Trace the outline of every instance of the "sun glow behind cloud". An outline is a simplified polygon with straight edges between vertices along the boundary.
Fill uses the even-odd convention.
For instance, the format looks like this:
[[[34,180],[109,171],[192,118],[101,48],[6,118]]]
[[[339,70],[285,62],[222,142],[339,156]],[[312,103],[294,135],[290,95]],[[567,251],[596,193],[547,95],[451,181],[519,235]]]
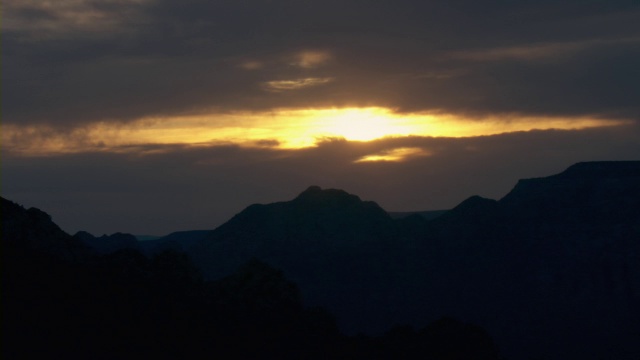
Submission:
[[[356,163],[365,162],[392,161],[402,161],[410,158],[428,156],[432,154],[424,149],[417,147],[402,147],[400,148],[396,148],[374,154],[364,156],[360,158],[355,161]]]
[[[65,132],[41,126],[22,127],[8,124],[3,126],[2,137],[3,148],[19,154],[36,156],[93,151],[139,151],[142,146],[151,145],[209,146],[219,144],[234,144],[246,147],[273,147],[283,149],[296,149],[313,147],[320,141],[330,138],[341,138],[351,141],[368,141],[389,137],[423,136],[442,137],[469,137],[539,129],[579,129],[625,124],[621,121],[603,120],[595,118],[569,118],[527,117],[471,119],[448,114],[398,113],[386,108],[372,107],[368,108],[348,108],[281,110],[266,112],[243,112],[141,119],[128,124],[97,123]],[[404,147],[362,157],[356,162],[379,161],[396,161],[415,156],[424,156],[429,154],[419,149]]]

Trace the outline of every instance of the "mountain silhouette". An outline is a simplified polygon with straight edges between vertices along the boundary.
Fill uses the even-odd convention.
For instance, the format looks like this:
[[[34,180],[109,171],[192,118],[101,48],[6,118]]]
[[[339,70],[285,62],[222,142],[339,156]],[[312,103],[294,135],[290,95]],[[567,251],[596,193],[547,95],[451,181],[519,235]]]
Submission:
[[[152,240],[139,241],[138,245],[144,253],[151,254],[155,254],[169,249],[181,251],[184,251],[188,249],[197,242],[205,238],[212,230],[192,230],[190,231],[179,231],[171,233],[168,235]]]
[[[336,315],[340,326],[348,332],[379,331],[397,322],[407,322],[420,326],[446,314],[484,325],[502,341],[511,355],[552,358],[608,356],[610,348],[622,349],[615,357],[624,358],[640,352],[634,343],[640,330],[640,209],[640,162],[597,162],[576,164],[559,174],[543,178],[521,180],[510,193],[498,201],[475,196],[430,221],[417,216],[394,220],[376,204],[339,190],[310,187],[291,201],[262,205],[251,205],[192,247],[190,253],[207,278],[217,278],[227,274],[247,259],[255,257],[283,270],[286,276],[298,284],[306,303],[323,305]],[[564,338],[560,345],[554,338]]]
[[[204,346],[211,355],[222,349],[253,357],[265,352],[296,358],[306,350],[331,349],[331,354],[359,358],[394,358],[393,354],[406,354],[405,358],[474,358],[455,349],[463,346],[491,359],[499,355],[483,328],[489,330],[507,358],[524,359],[608,358],[637,360],[640,350],[640,161],[577,163],[558,175],[522,180],[499,201],[473,196],[447,212],[429,219],[416,214],[394,219],[375,203],[340,190],[312,186],[290,201],[251,205],[214,231],[179,232],[159,240],[157,250],[149,259],[134,249],[122,249],[105,256],[96,256],[84,243],[99,240],[85,232],[71,237],[54,224],[46,213],[33,208],[28,210],[2,198],[3,267],[3,292],[7,288],[8,323],[17,328],[2,342],[21,344],[10,349],[27,348],[35,327],[55,354],[68,355],[63,339],[49,324],[65,322],[74,328],[72,336],[87,339],[86,356],[92,344],[102,348],[111,342],[121,347],[108,353],[115,356],[158,345],[159,338],[174,350]],[[303,306],[322,306],[335,316],[337,325],[349,334],[364,333],[381,336],[340,338],[327,314],[304,311]],[[126,337],[148,332],[156,337],[133,346]],[[285,341],[296,338],[300,346],[292,349]],[[169,354],[161,345],[154,354]],[[71,298],[87,299],[82,303],[69,303]],[[254,346],[258,353],[242,346],[243,342]],[[93,336],[84,330],[88,325],[96,332]],[[387,332],[395,324],[410,324]],[[179,335],[173,329],[192,329]],[[190,257],[173,250],[186,250]],[[157,327],[158,318],[167,326]]]
[[[398,212],[387,212],[393,219],[400,219],[408,217],[413,215],[417,215],[427,220],[432,220],[446,213],[449,210],[431,210],[427,211],[420,211]]]
[[[156,359],[195,358],[327,359],[333,358],[368,359],[485,359],[496,360],[500,358],[496,345],[483,328],[448,318],[442,319],[418,330],[403,327],[378,337],[347,337],[339,333],[333,317],[322,308],[305,308],[297,285],[286,278],[282,271],[254,258],[246,262],[228,276],[205,282],[186,254],[171,250],[161,251],[148,258],[135,249],[128,247],[100,255],[88,251],[81,241],[127,245],[131,236],[118,233],[100,238],[81,232],[72,237],[60,230],[46,213],[36,209],[27,210],[2,198],[3,286],[3,356],[8,358],[27,357],[122,359],[152,358]],[[359,200],[347,202],[358,205]]]
[[[285,276],[299,285],[306,304],[326,306],[331,313],[347,311],[361,322],[369,322],[369,313],[380,306],[371,301],[371,297],[394,288],[394,277],[398,272],[390,269],[402,262],[394,256],[405,253],[396,241],[402,241],[400,227],[380,206],[373,202],[365,201],[342,190],[328,189],[324,190],[313,185],[291,201],[262,205],[251,205],[192,247],[189,252],[207,278],[214,279],[227,275],[250,258],[256,258],[284,271]],[[355,306],[347,308],[341,306],[345,301]],[[377,326],[373,323],[364,326]]]
[[[67,260],[78,260],[87,257],[90,251],[81,241],[67,234],[56,225],[48,214],[36,208],[27,209],[7,199],[0,198],[0,212],[2,216],[1,228],[2,234],[2,245],[4,249],[12,249],[23,251],[36,251]]]
[[[73,237],[79,240],[99,254],[109,254],[124,249],[133,249],[140,250],[141,248],[138,241],[134,235],[119,232],[109,235],[103,235],[99,237],[96,237],[89,233],[84,231],[78,231]]]

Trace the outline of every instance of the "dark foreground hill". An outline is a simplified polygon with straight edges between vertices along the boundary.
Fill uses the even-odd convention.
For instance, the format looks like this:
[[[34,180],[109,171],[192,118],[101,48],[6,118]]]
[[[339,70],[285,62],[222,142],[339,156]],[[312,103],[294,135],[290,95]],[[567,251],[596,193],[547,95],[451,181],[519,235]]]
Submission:
[[[601,358],[634,359],[640,355],[640,208],[640,162],[598,162],[576,164],[560,174],[545,178],[523,180],[500,201],[472,197],[450,211],[430,221],[416,216],[395,221],[377,205],[340,190],[325,190],[312,186],[292,201],[250,206],[191,248],[190,253],[207,278],[215,279],[225,275],[248,258],[255,257],[284,270],[286,276],[299,284],[305,303],[324,305],[336,315],[340,326],[348,332],[380,332],[396,322],[422,326],[445,314],[481,324],[495,334],[506,355],[515,358]]]
[[[320,308],[304,308],[297,286],[285,278],[282,272],[256,259],[251,259],[230,274],[215,281],[203,281],[198,271],[185,254],[170,250],[148,257],[133,249],[123,249],[100,256],[82,244],[80,237],[89,242],[95,242],[96,238],[82,234],[72,237],[60,230],[46,213],[34,208],[28,210],[1,197],[2,211],[2,350],[3,358],[154,359],[198,358],[239,359],[474,359],[498,360],[499,354],[489,335],[480,327],[445,317],[418,330],[408,327],[397,328],[380,337],[347,337],[340,334],[331,315]],[[118,245],[129,237],[117,235],[113,238],[106,237],[107,245]]]

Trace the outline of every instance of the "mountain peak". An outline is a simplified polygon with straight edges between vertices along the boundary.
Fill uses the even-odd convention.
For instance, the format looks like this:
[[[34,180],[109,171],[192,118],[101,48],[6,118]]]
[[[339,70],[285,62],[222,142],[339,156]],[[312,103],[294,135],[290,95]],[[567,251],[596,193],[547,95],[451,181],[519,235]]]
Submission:
[[[609,224],[637,222],[640,191],[640,161],[602,161],[600,162],[586,162],[574,164],[561,173],[547,177],[519,180],[513,190],[500,200],[501,208],[512,216],[518,215],[521,219],[544,219],[548,223],[552,222],[565,224],[570,221],[580,225],[582,229]]]
[[[4,198],[0,197],[0,205],[2,237],[3,246],[15,249],[20,249],[24,250],[28,249],[46,253],[55,257],[67,260],[78,260],[88,256],[87,248],[79,241],[66,233],[57,226],[52,220],[50,215],[40,209],[34,208],[25,209],[24,207]]]
[[[595,161],[593,162],[580,162],[571,166],[561,173],[554,176],[554,177],[567,179],[580,178],[607,178],[616,177],[620,178],[633,177],[640,177],[640,161]]]
[[[293,201],[297,202],[320,203],[325,204],[334,204],[357,203],[362,201],[357,195],[350,194],[343,190],[337,189],[323,189],[318,186],[311,186],[297,196]]]
[[[301,193],[301,195],[308,192],[311,193],[318,192],[322,191],[321,187],[316,185],[310,185],[306,190]]]

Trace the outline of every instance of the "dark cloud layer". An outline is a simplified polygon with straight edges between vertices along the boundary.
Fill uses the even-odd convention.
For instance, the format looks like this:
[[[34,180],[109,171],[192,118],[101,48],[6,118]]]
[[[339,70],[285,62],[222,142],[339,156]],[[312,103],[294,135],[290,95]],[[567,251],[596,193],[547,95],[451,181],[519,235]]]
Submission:
[[[636,160],[640,150],[640,130],[637,125],[578,131],[535,131],[462,139],[413,137],[381,140],[363,143],[338,140],[324,142],[317,147],[302,150],[248,149],[229,145],[198,148],[176,146],[171,148],[161,147],[162,153],[143,151],[116,153],[91,153],[27,159],[4,153],[2,167],[2,195],[26,206],[35,206],[47,210],[66,231],[86,230],[98,234],[122,231],[140,234],[150,233],[159,235],[179,230],[214,228],[250,204],[289,200],[312,184],[326,188],[341,188],[378,203],[390,211],[449,209],[473,194],[499,199],[512,188],[518,179],[545,176],[560,172],[575,162],[599,160]],[[362,156],[400,147],[422,148],[432,155],[411,158],[404,162],[353,162]]]
[[[515,2],[439,1],[270,1],[69,1],[60,1],[50,6],[18,1],[4,5],[2,28],[2,118],[7,123],[48,123],[60,126],[102,120],[124,121],[147,116],[159,116],[212,110],[258,110],[279,107],[311,107],[365,105],[387,106],[403,111],[438,111],[474,114],[594,115],[638,119],[640,107],[636,99],[640,85],[640,5],[634,1],[525,1]],[[327,77],[331,82],[292,91],[265,91],[264,82]],[[331,55],[330,60],[316,66],[302,67],[294,58],[303,51],[320,51]],[[253,70],[241,65],[252,61]]]

